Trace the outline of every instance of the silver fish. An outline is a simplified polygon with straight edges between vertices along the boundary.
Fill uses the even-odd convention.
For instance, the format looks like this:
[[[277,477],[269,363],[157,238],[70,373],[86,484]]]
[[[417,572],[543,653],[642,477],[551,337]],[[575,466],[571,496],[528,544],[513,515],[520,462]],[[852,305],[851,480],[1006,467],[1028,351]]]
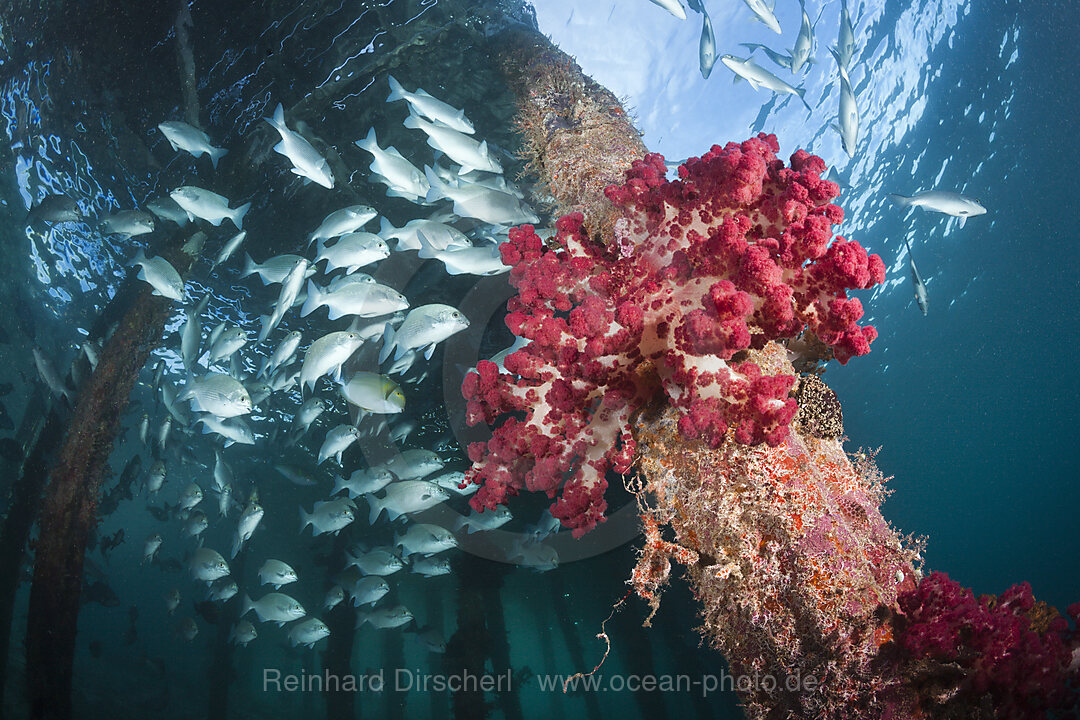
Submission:
[[[173,589],[165,595],[165,603],[169,614],[172,615],[180,604],[181,598],[179,590]]]
[[[230,632],[229,641],[241,646],[245,646],[257,637],[257,632],[255,628],[249,621],[240,619],[235,623]]]
[[[298,255],[288,254],[273,257],[261,264],[255,262],[246,252],[243,270],[240,274],[241,279],[257,273],[264,285],[279,283],[283,282],[298,260],[305,259]],[[314,267],[308,267],[309,275],[313,275],[316,271]]]
[[[380,351],[379,359],[380,365],[394,353],[394,359],[398,359],[410,350],[425,348],[424,357],[430,360],[436,345],[454,334],[469,327],[469,321],[461,312],[451,306],[440,304],[429,304],[412,309],[397,331],[388,322],[385,328],[383,345]]]
[[[32,350],[36,368],[39,376],[54,396],[63,396],[70,401],[74,401],[74,393],[68,387],[65,381],[57,370],[50,357],[39,347],[35,345]]]
[[[524,542],[518,540],[513,543],[507,559],[519,565],[529,567],[539,572],[545,572],[557,568],[559,564],[559,555],[554,548],[541,542],[528,541]]]
[[[791,69],[793,73],[798,73],[804,65],[811,61],[811,55],[813,43],[813,27],[807,14],[804,1],[801,0],[802,23],[799,34],[793,47],[790,53],[792,60]]]
[[[309,524],[312,528],[312,532],[315,536],[325,533],[336,534],[355,520],[355,516],[351,502],[343,498],[329,501],[315,501],[311,514],[306,512],[300,507],[301,533]]]
[[[247,232],[242,230],[226,241],[212,264],[212,269],[226,262],[236,251],[246,238]]]
[[[388,548],[375,548],[369,551],[354,553],[346,551],[346,567],[355,567],[364,575],[384,577],[398,572],[405,566],[404,562]]]
[[[469,534],[480,531],[492,530],[500,527],[512,519],[510,512],[505,506],[500,505],[493,510],[487,510],[478,513],[473,509],[466,517],[459,517],[455,524],[455,533],[467,528]]]
[[[389,585],[383,577],[378,575],[365,575],[355,567],[348,567],[339,574],[336,579],[350,596],[354,607],[358,607],[363,604],[373,605],[388,593],[390,589]]]
[[[425,558],[413,558],[411,565],[411,572],[427,577],[432,577],[449,574],[451,570],[449,559],[433,556]]]
[[[478,142],[467,134],[425,120],[414,114],[410,114],[404,122],[406,128],[422,130],[428,137],[428,145],[444,154],[461,166],[461,174],[476,170],[502,174],[503,168],[491,154],[486,141]],[[428,182],[431,183],[431,175],[428,175]]]
[[[154,217],[151,213],[140,210],[130,210],[113,214],[103,219],[99,226],[104,233],[120,235],[126,237],[132,237],[150,233],[155,229]]]
[[[264,509],[256,502],[252,501],[247,506],[239,519],[235,536],[232,548],[231,557],[235,558],[242,548],[244,544],[251,537],[264,515]]]
[[[805,88],[792,86],[767,70],[759,66],[751,59],[743,59],[728,55],[723,55],[720,60],[736,74],[736,82],[740,79],[746,79],[756,91],[763,87],[776,93],[796,95],[810,111],[810,107],[805,98]]]
[[[855,43],[853,23],[848,9],[846,0],[841,0],[841,14],[838,32],[837,44],[835,51],[839,64],[846,69],[850,68],[851,62],[855,52]]]
[[[276,622],[279,627],[289,622],[302,618],[307,614],[302,605],[289,596],[275,592],[266,595],[258,601],[253,601],[245,593],[243,597],[241,618],[253,609],[261,622]]]
[[[454,213],[463,217],[473,218],[495,225],[515,225],[525,223],[536,223],[539,219],[528,206],[513,194],[497,190],[481,185],[456,181],[452,183],[439,178],[430,167],[425,167],[426,176],[431,187],[427,196],[428,201],[432,202],[445,198],[453,201]]]
[[[377,609],[371,612],[358,612],[356,627],[358,628],[368,622],[378,629],[389,629],[402,626],[413,620],[413,614],[404,605],[398,605],[393,607]]]
[[[424,449],[410,449],[401,452],[380,466],[392,473],[400,480],[411,480],[423,478],[432,473],[442,469],[444,465],[443,461],[432,451]]]
[[[377,216],[376,210],[366,205],[354,205],[333,212],[326,216],[317,229],[309,235],[308,242],[309,246],[314,243],[331,239],[358,231]]]
[[[273,118],[263,118],[280,133],[282,140],[272,149],[288,159],[293,166],[292,173],[330,189],[334,187],[335,180],[326,160],[304,137],[288,128],[285,123],[282,106],[280,102],[275,109]]]
[[[212,414],[208,413],[198,417],[195,421],[196,425],[201,422],[204,426],[203,433],[216,433],[225,439],[225,448],[235,443],[250,445],[254,445],[255,441],[254,433],[248,425],[237,418],[224,420]]]
[[[323,607],[324,611],[329,611],[341,603],[345,599],[346,595],[345,591],[340,585],[336,585],[327,592],[324,600]]]
[[[203,492],[197,483],[189,483],[181,493],[178,504],[180,510],[189,510],[199,504],[203,499]]]
[[[209,363],[217,362],[228,358],[245,346],[248,342],[248,337],[245,331],[238,326],[224,327],[212,341],[209,352]]]
[[[926,286],[919,273],[914,262],[912,251],[909,243],[905,240],[908,249],[909,265],[917,304],[924,316],[928,314],[928,294]]]
[[[178,627],[178,632],[183,638],[189,642],[193,641],[199,632],[198,626],[193,618],[187,617],[182,620]]]
[[[896,204],[906,207],[919,207],[925,210],[937,212],[964,219],[985,214],[987,210],[978,201],[955,192],[932,190],[919,193],[910,197],[894,194],[889,194],[889,199]]]
[[[216,227],[220,225],[225,219],[229,219],[238,230],[242,230],[243,219],[251,207],[250,201],[236,208],[229,208],[229,200],[220,195],[196,186],[183,186],[170,192],[170,197],[187,213],[190,219],[199,218],[205,220]]]
[[[186,211],[182,208],[170,196],[166,196],[148,201],[145,206],[149,210],[160,219],[172,222],[182,227],[191,221]]]
[[[217,601],[227,601],[238,594],[239,589],[237,583],[233,578],[227,576],[214,581],[211,585],[208,594],[207,599]]]
[[[164,460],[157,460],[151,467],[147,475],[146,487],[148,494],[153,494],[158,492],[162,487],[166,478],[167,470]]]
[[[764,0],[743,0],[754,15],[756,20],[762,23],[779,35],[783,33],[773,10],[774,0],[770,0],[768,6]]]
[[[678,19],[682,20],[686,20],[685,10],[679,0],[649,0],[654,4],[662,8]]]
[[[273,559],[267,559],[263,564],[258,572],[258,576],[260,580],[260,584],[272,584],[277,591],[281,586],[298,581],[298,576],[295,570],[287,564],[279,560]]]
[[[319,450],[317,464],[321,464],[330,457],[336,457],[337,463],[341,464],[343,451],[360,438],[358,429],[353,425],[342,424],[330,430],[327,434],[323,444]]]
[[[414,202],[423,201],[430,187],[422,171],[417,168],[393,146],[383,149],[378,144],[374,128],[372,128],[364,139],[354,142],[358,147],[372,154],[373,160],[369,167],[371,174],[368,179],[387,185],[387,196],[400,197]]]
[[[773,50],[765,45],[757,43],[740,43],[741,46],[750,49],[752,53],[757,50],[763,51],[770,59],[773,62],[779,66],[789,70],[792,68],[793,58]]]
[[[379,235],[387,240],[397,240],[395,250],[399,252],[410,250],[419,250],[423,247],[420,240],[421,231],[428,243],[440,249],[446,249],[452,247],[468,247],[472,245],[463,233],[449,225],[435,220],[421,218],[412,220],[400,228],[395,228],[386,218],[382,218]]]
[[[709,15],[703,12],[703,21],[701,34],[699,44],[699,67],[703,78],[708,79],[711,73],[717,58],[715,38]]]
[[[227,517],[232,504],[232,486],[228,483],[217,488],[218,498],[218,508],[219,516],[223,517]]]
[[[300,383],[303,388],[314,388],[316,380],[326,374],[336,370],[353,355],[363,341],[359,334],[347,331],[339,331],[330,333],[313,342],[306,353],[300,375]]]
[[[456,538],[449,530],[434,524],[415,523],[410,525],[404,533],[395,534],[394,543],[404,560],[414,553],[427,556],[442,552],[458,546]]]
[[[184,302],[185,289],[184,282],[179,274],[171,264],[163,258],[159,257],[147,258],[141,248],[129,265],[141,267],[137,277],[151,285],[154,295],[160,295],[179,302]]]
[[[278,299],[274,305],[272,313],[268,316],[262,316],[263,323],[259,338],[260,342],[264,341],[273,329],[277,327],[284,315],[292,306],[298,296],[310,265],[308,259],[302,258],[296,261],[282,283]]]
[[[299,487],[312,487],[318,484],[307,470],[302,467],[278,463],[273,466],[276,471],[295,485]]]
[[[289,364],[294,357],[302,339],[302,335],[300,331],[290,331],[277,347],[269,359],[260,369],[258,376],[265,377],[273,374],[278,368]]]
[[[191,537],[198,537],[208,526],[208,519],[205,513],[200,510],[196,510],[190,515],[185,527],[185,533]]]
[[[195,362],[199,355],[202,337],[202,327],[197,312],[187,311],[185,315],[186,319],[184,324],[181,328],[181,355],[184,366],[189,371],[194,370]]]
[[[158,127],[169,143],[174,151],[184,151],[197,158],[205,154],[209,156],[213,167],[216,169],[220,158],[227,154],[228,150],[213,146],[208,135],[200,129],[181,121],[168,121],[159,124]]]
[[[303,645],[309,648],[313,648],[318,641],[329,636],[331,631],[322,621],[317,618],[310,618],[293,626],[288,633],[289,640],[292,647]]]
[[[423,511],[449,499],[447,491],[432,483],[421,480],[409,480],[391,483],[386,489],[384,497],[380,499],[371,494],[365,496],[370,509],[369,523],[373,525],[385,508],[391,521],[403,515]]]
[[[467,274],[481,276],[490,276],[502,274],[511,271],[510,267],[502,263],[501,254],[497,246],[480,246],[459,249],[435,251],[429,256],[442,262],[448,275],[456,275]],[[422,249],[419,257],[423,258],[428,257]]]
[[[840,77],[840,90],[838,123],[835,127],[840,134],[845,152],[852,158],[857,145],[859,130],[859,114],[855,96],[847,72],[841,64],[839,56],[832,51],[837,60]]]
[[[405,100],[409,105],[411,110],[431,120],[460,133],[473,134],[475,130],[472,124],[464,114],[464,110],[460,110],[432,96],[419,87],[415,93],[406,91],[396,79],[391,75],[388,80],[391,91],[386,102]]]
[[[229,375],[221,373],[209,373],[200,378],[189,380],[179,398],[180,401],[190,401],[194,410],[201,412],[208,412],[221,419],[227,419],[250,413],[253,407],[250,395],[242,383]]]
[[[324,412],[330,408],[330,403],[322,398],[315,397],[307,399],[298,411],[294,418],[292,430],[294,435],[297,437],[307,432],[313,422]]]
[[[329,273],[339,268],[346,268],[346,273],[350,274],[361,268],[379,261],[389,256],[390,251],[383,238],[371,233],[363,232],[352,232],[339,238],[332,246],[320,241],[314,264],[326,259],[325,273]]]
[[[331,292],[325,291],[309,280],[307,291],[307,298],[300,312],[301,317],[306,317],[323,306],[327,306],[329,319],[334,320],[347,315],[363,318],[377,317],[408,308],[408,301],[403,295],[392,288],[378,283],[348,283]]]
[[[200,547],[194,551],[188,563],[189,570],[194,578],[209,584],[218,579],[230,574],[229,566],[221,555],[212,549],[205,547]]]
[[[336,495],[342,490],[346,490],[351,498],[355,498],[365,494],[377,492],[387,486],[395,479],[391,472],[381,467],[374,467],[354,471],[347,479],[342,476],[335,477],[335,485],[330,495]]]
[[[171,433],[172,425],[172,417],[170,416],[164,419],[158,433],[157,442],[159,449],[165,449],[166,447]]]
[[[144,543],[143,550],[143,557],[142,564],[152,562],[163,542],[163,537],[159,534],[155,533],[147,537]]]

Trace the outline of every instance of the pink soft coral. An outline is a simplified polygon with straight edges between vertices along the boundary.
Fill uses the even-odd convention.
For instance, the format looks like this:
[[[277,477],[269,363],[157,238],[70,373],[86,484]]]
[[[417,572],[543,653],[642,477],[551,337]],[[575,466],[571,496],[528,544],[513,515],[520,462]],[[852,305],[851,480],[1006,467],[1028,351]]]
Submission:
[[[475,508],[492,508],[524,488],[558,497],[551,513],[580,536],[604,518],[605,471],[627,472],[635,448],[628,422],[632,413],[661,392],[682,412],[681,431],[717,446],[730,429],[735,440],[747,444],[783,442],[797,407],[789,395],[794,377],[766,375],[741,352],[808,329],[829,346],[840,363],[867,352],[877,332],[857,324],[863,308],[846,290],[869,288],[884,280],[884,263],[857,244],[831,234],[844,213],[830,201],[838,195],[837,184],[821,179],[824,161],[801,150],[792,155],[789,169],[774,154],[780,149],[774,136],[762,134],[743,143],[717,147],[679,167],[680,180],[666,181],[663,157],[652,154],[633,164],[624,185],[608,187],[607,196],[623,213],[606,245],[588,239],[580,213],[557,221],[556,249],[550,251],[528,225],[513,230],[501,253],[518,294],[508,302],[507,327],[530,344],[506,358],[506,374],[484,361],[463,382],[469,424],[502,422],[489,442],[470,446],[471,480],[484,485],[471,501]]]

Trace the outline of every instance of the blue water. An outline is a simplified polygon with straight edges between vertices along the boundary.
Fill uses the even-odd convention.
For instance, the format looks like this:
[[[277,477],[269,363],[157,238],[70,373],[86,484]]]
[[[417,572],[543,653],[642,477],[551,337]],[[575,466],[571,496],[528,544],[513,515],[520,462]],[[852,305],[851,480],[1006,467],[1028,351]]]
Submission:
[[[829,369],[825,377],[843,402],[848,449],[881,447],[878,462],[893,490],[883,512],[900,532],[928,537],[926,564],[985,594],[1028,580],[1037,597],[1061,608],[1080,599],[1080,559],[1075,550],[1076,508],[1080,506],[1080,451],[1074,439],[1080,390],[1071,344],[1080,334],[1080,268],[1072,149],[1080,129],[1075,77],[1080,5],[1032,1],[851,2],[857,49],[851,73],[863,127],[854,159],[845,154],[835,129],[839,84],[828,46],[834,44],[841,3],[806,0],[815,28],[814,63],[799,79],[811,107],[739,84],[719,61],[706,81],[698,71],[699,14],[681,22],[647,0],[536,0],[538,27],[632,109],[647,147],[676,161],[762,130],[778,135],[782,158],[803,147],[838,171],[846,216],[840,231],[883,257],[889,272],[886,284],[860,296],[879,334],[870,355]],[[118,19],[81,10],[44,9],[38,22],[17,2],[0,12],[0,215],[5,252],[0,294],[10,345],[0,345],[1,379],[17,386],[3,402],[17,424],[37,373],[27,349],[34,342],[65,366],[127,273],[124,264],[143,242],[101,235],[93,219],[42,231],[22,224],[30,204],[49,194],[68,193],[87,219],[138,206],[186,182],[214,182],[206,161],[171,152],[155,125],[181,116],[171,9]],[[351,145],[371,127],[407,155],[431,152],[399,125],[405,111],[384,103],[388,69],[409,87],[421,86],[465,110],[515,178],[512,103],[479,43],[506,7],[527,20],[517,3],[390,0],[382,3],[310,2],[265,10],[192,2],[202,124],[218,144],[238,150],[279,101],[295,107],[342,159],[349,181],[398,227],[417,215],[414,206],[364,182],[369,157]],[[120,599],[120,606],[84,605],[76,660],[75,701],[79,717],[202,717],[205,713],[209,660],[216,628],[200,619],[196,641],[178,638],[175,623],[202,594],[186,574],[140,566],[142,539],[152,531],[167,535],[163,553],[178,560],[195,545],[148,515],[138,493],[100,526],[101,537],[123,528],[128,540],[108,557],[89,554]],[[528,674],[587,672],[602,656],[601,623],[621,596],[635,556],[632,542],[543,573],[503,566],[482,581],[498,587],[484,598],[503,607],[506,645],[525,717],[741,717],[734,693],[543,693]],[[221,161],[235,202],[254,200],[245,246],[258,260],[292,249],[325,213],[354,200],[344,194],[317,197],[293,179],[267,143],[257,154]],[[643,630],[644,605],[631,602],[605,627],[613,645],[604,673],[708,674],[724,670],[718,654],[698,646],[696,606],[684,584],[675,581],[651,630]],[[250,586],[261,557],[287,558],[308,578],[293,593],[310,609],[321,604],[329,543],[296,534],[296,506],[320,499],[318,492],[265,479],[268,438],[250,454],[231,449],[236,476],[259,481],[267,516],[245,570]],[[229,717],[292,717],[324,713],[319,694],[264,692],[263,668],[317,672],[325,640],[313,651],[289,649],[284,631],[259,624],[260,638],[235,653]],[[742,41],[790,49],[799,25],[798,3],[776,0],[783,38],[768,31],[738,0],[706,0],[720,53],[743,54]],[[239,276],[236,257],[224,271],[192,280],[191,296],[212,295],[204,329],[226,319],[254,332],[271,292]],[[449,362],[410,391],[410,411],[421,425],[409,446],[428,447],[450,435],[462,368]],[[501,292],[492,281],[442,275],[441,269],[400,263],[387,270],[412,301],[480,305]],[[443,661],[409,636],[366,628],[357,632],[354,671],[400,667],[439,673]],[[458,577],[396,582],[393,597],[450,638],[458,622]],[[989,212],[966,222],[890,204],[887,194],[949,189],[978,198]],[[450,717],[447,695],[412,692],[362,694],[360,716]],[[137,450],[134,425],[155,398],[145,371],[112,463],[117,472]],[[27,582],[16,610],[7,701],[17,714]],[[908,241],[930,293],[925,318],[914,301],[904,240]],[[254,417],[261,433],[290,419],[295,406],[283,402]],[[171,500],[185,481],[210,482],[204,470],[178,465],[165,490]],[[226,548],[233,529],[209,509],[208,546]],[[516,527],[535,521],[545,503],[524,497],[514,509]],[[476,326],[474,355],[487,356],[507,344]],[[177,343],[154,352],[182,383]],[[139,607],[138,642],[121,643],[130,605]],[[161,596],[175,586],[185,595],[181,612],[167,616]],[[453,446],[451,468],[465,469],[464,455]],[[166,328],[174,332],[184,319],[178,311]],[[163,678],[145,660],[164,660]],[[228,232],[211,233],[211,253]]]

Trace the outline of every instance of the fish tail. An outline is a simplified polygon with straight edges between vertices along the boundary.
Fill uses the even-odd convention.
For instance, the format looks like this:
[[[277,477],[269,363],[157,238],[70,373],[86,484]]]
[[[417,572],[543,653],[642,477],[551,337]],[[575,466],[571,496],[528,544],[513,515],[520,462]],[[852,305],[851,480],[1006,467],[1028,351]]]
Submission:
[[[207,151],[211,160],[213,168],[217,169],[219,160],[228,153],[228,149],[222,148],[211,148]]]
[[[388,75],[388,79],[390,90],[390,94],[388,95],[387,102],[391,102],[406,99],[406,92],[399,82],[391,75]]]
[[[384,325],[383,344],[379,356],[379,364],[382,364],[389,357],[394,346],[394,330],[392,324],[388,322]]]
[[[911,202],[911,198],[897,194],[889,194],[888,196],[891,201],[897,205],[906,206],[910,205]]]
[[[799,87],[794,89],[797,95],[807,109],[808,111],[812,112],[812,108],[808,103],[805,98],[805,94],[806,90],[804,87]]]
[[[370,509],[369,516],[369,524],[374,525],[382,511],[382,503],[372,494],[366,494],[365,497]]]
[[[240,206],[233,211],[231,218],[238,230],[242,230],[242,224],[245,216],[251,208],[252,203],[248,202]]]
[[[254,608],[254,603],[248,594],[244,592],[242,599],[242,611],[238,617],[238,619],[241,618],[248,612]]]
[[[404,126],[409,129],[421,129],[417,116],[411,112],[403,122]]]
[[[260,343],[266,340],[270,333],[276,325],[274,321],[273,315],[261,315],[260,319],[262,326],[258,340]]]
[[[313,281],[308,279],[307,297],[301,309],[301,317],[305,317],[309,315],[322,305],[323,296],[318,287]]]
[[[258,272],[259,270],[259,266],[246,250],[244,253],[244,260],[243,267],[240,274],[241,278],[247,277]]]
[[[282,104],[279,102],[276,107],[272,118],[265,118],[267,122],[277,129],[279,132],[287,130],[285,123]]]
[[[311,514],[307,513],[301,505],[299,508],[299,514],[301,525],[300,532],[302,533],[305,528],[309,525],[312,525],[312,518]]]
[[[374,153],[378,146],[376,134],[374,128],[372,127],[365,138],[360,140],[355,141],[355,144],[362,149],[369,152]]]

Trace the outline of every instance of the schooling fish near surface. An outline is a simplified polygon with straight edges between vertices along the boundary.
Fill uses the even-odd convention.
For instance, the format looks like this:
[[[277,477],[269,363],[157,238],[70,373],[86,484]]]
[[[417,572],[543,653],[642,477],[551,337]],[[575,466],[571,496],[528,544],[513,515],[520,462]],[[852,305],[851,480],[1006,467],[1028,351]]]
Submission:
[[[908,197],[896,194],[890,194],[889,199],[896,204],[905,207],[917,207],[927,210],[961,218],[963,223],[967,218],[985,214],[988,210],[976,200],[955,192],[931,190]]]
[[[776,93],[797,95],[807,109],[812,110],[805,98],[805,89],[801,87],[797,88],[792,86],[769,71],[759,66],[751,59],[743,59],[730,55],[723,55],[720,60],[735,74],[735,82],[744,79],[756,90],[763,87]]]

